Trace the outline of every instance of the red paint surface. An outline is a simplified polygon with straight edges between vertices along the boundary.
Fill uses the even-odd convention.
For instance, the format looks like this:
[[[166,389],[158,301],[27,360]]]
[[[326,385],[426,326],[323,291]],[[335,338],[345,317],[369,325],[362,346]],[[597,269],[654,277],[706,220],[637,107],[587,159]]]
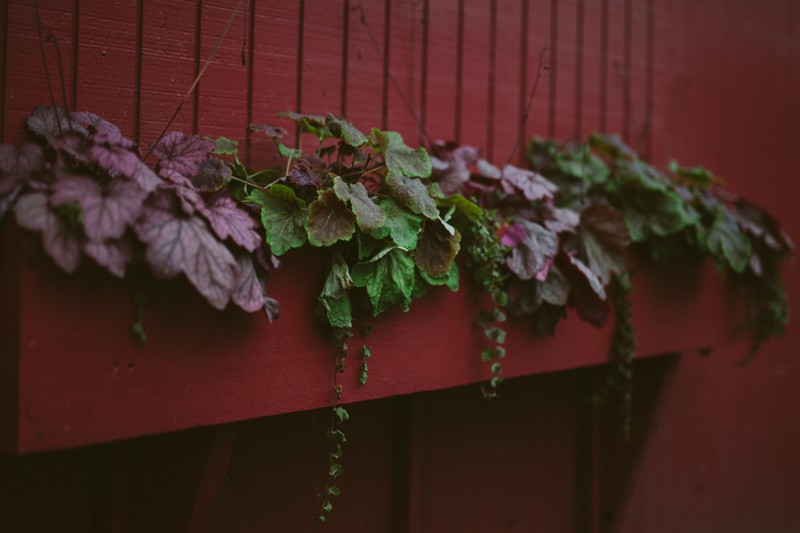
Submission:
[[[267,140],[244,135],[246,121],[270,122],[274,113],[288,109],[341,112],[362,128],[381,125],[383,115],[413,143],[419,135],[414,119],[384,75],[381,58],[388,29],[390,72],[415,104],[423,105],[432,136],[492,146],[501,163],[519,126],[520,94],[531,90],[540,46],[554,28],[557,40],[550,70],[540,84],[527,132],[567,137],[578,129],[628,132],[630,142],[662,166],[673,156],[685,164],[705,164],[726,179],[728,188],[770,208],[793,237],[800,235],[794,164],[800,114],[800,9],[792,3],[616,1],[364,2],[379,55],[352,9],[344,32],[345,3],[245,2],[249,19],[239,15],[195,97],[188,98],[173,127],[235,137],[254,163],[271,162]],[[353,531],[507,530],[595,531],[794,531],[800,523],[798,392],[798,328],[766,346],[758,361],[741,370],[733,365],[746,346],[729,340],[738,312],[708,265],[695,278],[669,266],[640,272],[636,279],[635,314],[641,355],[683,351],[675,364],[652,358],[637,365],[635,439],[623,444],[615,410],[587,410],[580,400],[602,376],[589,369],[509,381],[499,402],[485,404],[473,387],[353,405],[342,494],[329,527]],[[321,280],[315,253],[292,253],[271,286],[283,305],[280,323],[268,327],[261,316],[215,312],[183,285],[150,288],[145,320],[150,340],[142,350],[128,338],[133,288],[91,269],[65,277],[16,239],[4,237],[2,258],[0,443],[6,451],[50,450],[321,407],[329,402],[332,344],[313,316],[313,302]],[[217,483],[214,427],[23,458],[0,457],[3,529],[183,530],[193,522],[196,503],[219,495],[210,530],[310,529],[324,482],[326,409],[242,423],[222,488]],[[68,100],[117,122],[147,147],[157,136],[211,50],[231,8],[220,2],[113,5],[91,1],[69,4],[41,1],[42,21],[60,42]],[[446,388],[487,379],[489,370],[477,359],[483,336],[470,324],[475,310],[467,296],[442,290],[415,304],[409,313],[392,312],[374,322],[369,386],[357,388],[353,364],[343,378],[348,402]],[[24,117],[37,102],[49,100],[29,2],[2,1],[3,140],[20,141]],[[512,323],[506,375],[521,376],[600,364],[605,358],[609,336],[571,318],[552,340],[534,340],[523,323]],[[791,302],[798,307],[798,279],[790,267],[786,275]],[[699,358],[693,350],[712,346],[712,357]],[[52,49],[48,48],[50,73],[58,72]],[[527,8],[527,43],[519,34]],[[580,43],[577,23],[582,12],[584,31]],[[135,43],[141,15],[142,49]],[[245,35],[248,63],[240,65]],[[465,25],[459,37],[460,5]]]

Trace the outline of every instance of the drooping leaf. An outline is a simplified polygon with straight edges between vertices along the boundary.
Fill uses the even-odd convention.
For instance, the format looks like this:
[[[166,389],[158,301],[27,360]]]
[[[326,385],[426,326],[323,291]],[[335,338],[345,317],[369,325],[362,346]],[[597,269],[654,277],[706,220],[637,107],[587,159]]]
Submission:
[[[586,207],[581,213],[581,225],[579,233],[579,244],[582,255],[590,269],[599,277],[603,285],[607,285],[614,274],[620,274],[626,271],[626,261],[627,249],[631,241],[621,213],[607,204],[598,204]]]
[[[520,222],[526,231],[523,239],[517,246],[513,248],[511,254],[507,259],[506,263],[510,270],[523,280],[532,279],[548,268],[558,251],[558,237],[553,233],[538,224],[525,220]]]
[[[121,239],[115,239],[102,242],[96,242],[88,241],[84,243],[83,248],[84,253],[91,258],[99,265],[107,269],[110,273],[119,278],[124,278],[126,267],[133,257],[133,247],[131,241],[126,238]]]
[[[483,209],[478,205],[461,194],[457,193],[437,200],[438,207],[450,207],[454,206],[471,222],[475,222],[483,213]]]
[[[164,181],[143,162],[139,161],[135,171],[131,178],[138,183],[143,190],[148,193],[152,192],[159,187],[164,184]]]
[[[273,254],[279,256],[290,249],[302,246],[308,240],[305,226],[308,215],[308,209],[305,202],[296,196],[293,190],[281,184],[275,184],[265,191],[255,189],[247,199],[262,207],[261,218],[265,231],[267,244],[269,244]]]
[[[300,157],[296,162],[290,173],[290,180],[299,187],[311,186],[319,188],[321,186],[323,177],[327,174],[325,162],[315,156]]]
[[[384,224],[372,233],[373,237],[380,239],[390,236],[394,243],[401,247],[409,250],[413,249],[417,246],[418,238],[421,228],[422,218],[398,205],[392,198],[386,198],[379,201],[379,206],[385,214],[385,219]]]
[[[113,136],[122,136],[121,130],[115,125],[107,121],[98,115],[88,112],[76,112],[71,115],[72,121],[78,123],[95,133],[106,134]]]
[[[236,259],[236,265],[234,274],[235,280],[233,289],[230,296],[233,303],[248,312],[254,312],[263,308],[265,304],[265,295],[263,281],[259,276],[253,264],[251,257],[246,254],[239,254]]]
[[[291,112],[284,112],[277,115],[281,117],[286,117],[293,121],[300,127],[302,131],[310,133],[314,135],[320,140],[331,138],[333,136],[325,124],[325,117],[313,114],[306,114]]]
[[[537,283],[537,292],[542,301],[546,302],[554,306],[563,306],[567,304],[570,291],[570,286],[568,281],[558,267],[554,265],[549,271],[547,276],[543,282]]]
[[[626,200],[623,210],[625,223],[634,242],[640,242],[651,236],[669,236],[698,221],[696,213],[689,211],[683,200],[677,193],[667,190],[659,190],[641,189],[634,195]]]
[[[145,206],[144,215],[138,221],[135,228],[139,239],[147,245],[146,260],[155,274],[165,278],[173,277],[182,271],[198,291],[215,309],[224,309],[235,286],[236,261],[228,249],[216,238],[203,220],[196,216],[187,216],[168,210]]]
[[[331,269],[327,277],[319,298],[320,309],[324,313],[324,317],[330,326],[335,327],[348,328],[352,326],[352,316],[349,295],[349,290],[353,283],[350,274],[347,264],[342,256],[337,252],[332,256]]]
[[[706,245],[711,253],[724,257],[731,269],[738,273],[743,272],[749,263],[752,252],[751,242],[741,230],[734,216],[724,207],[718,207],[716,211],[714,221],[706,236]]]
[[[30,116],[27,117],[26,122],[30,130],[37,135],[46,139],[51,139],[62,135],[70,131],[77,132],[83,135],[87,134],[85,128],[78,123],[70,119],[70,112],[59,105],[49,106],[37,103]]]
[[[460,241],[461,235],[457,232],[452,236],[440,221],[427,220],[423,223],[423,227],[416,247],[413,254],[415,264],[425,273],[434,278],[447,274],[451,267],[454,258],[460,248]]]
[[[354,266],[351,274],[353,283],[357,287],[365,287],[374,309],[374,316],[377,316],[390,307],[396,305],[402,306],[404,310],[408,310],[414,288],[415,274],[415,269],[413,260],[409,253],[397,247],[392,247],[381,252],[372,259],[366,262],[358,263]]]
[[[173,131],[166,134],[153,149],[153,155],[159,160],[158,169],[160,175],[165,176],[174,173],[189,178],[197,174],[199,169],[199,165],[215,148],[215,143],[198,135],[187,136],[180,132]]]
[[[200,162],[198,172],[196,175],[190,177],[190,180],[197,190],[205,192],[212,192],[221,189],[231,176],[231,169],[221,159],[211,157]]]
[[[334,191],[329,189],[322,192],[315,201],[310,204],[308,218],[306,224],[309,243],[315,246],[328,246],[340,240],[349,240],[355,231],[355,217],[345,203],[339,199]]]
[[[425,184],[417,178],[409,177],[391,172],[386,177],[386,182],[396,200],[410,208],[413,212],[421,214],[430,219],[437,219],[439,216],[439,212],[436,206],[436,201],[431,197]]]
[[[570,255],[562,264],[564,268],[564,273],[570,281],[572,300],[580,318],[599,328],[604,326],[608,319],[610,312],[610,308],[603,285],[599,278],[592,272],[590,268],[577,258]]]
[[[387,169],[392,173],[410,177],[426,178],[430,176],[432,169],[429,155],[424,148],[413,149],[407,146],[399,133],[390,131],[384,132],[374,128],[372,132],[378,144],[378,152],[383,154]]]
[[[289,133],[285,128],[281,127],[276,127],[266,124],[250,124],[247,129],[252,132],[259,132],[263,133],[267,136],[274,139],[281,139]]]
[[[207,207],[199,210],[207,219],[215,233],[220,239],[224,240],[229,238],[249,252],[255,251],[261,245],[261,238],[255,230],[255,222],[248,212],[241,208],[233,198],[224,195],[218,197]]]
[[[114,178],[109,182],[106,192],[102,190],[98,182],[86,176],[69,176],[55,182],[53,186],[52,205],[57,206],[72,202],[79,204],[82,211],[82,224],[87,237],[93,242],[102,242],[108,239],[119,239],[129,226],[139,217],[142,211],[142,205],[147,194],[136,182],[120,178]]]
[[[454,260],[451,264],[450,268],[444,275],[435,277],[428,274],[422,270],[417,270],[421,278],[430,285],[435,286],[447,286],[452,292],[457,292],[459,288],[460,273],[456,262]]]
[[[334,179],[334,190],[337,196],[342,200],[350,203],[351,208],[356,217],[359,227],[366,232],[371,232],[379,228],[384,224],[386,217],[384,213],[371,199],[367,190],[362,184],[357,182],[352,184],[345,182],[338,175]]]
[[[675,175],[683,179],[691,185],[701,188],[709,188],[712,184],[722,182],[719,178],[702,166],[688,167],[681,167],[675,160],[671,160],[668,165],[669,171]]]
[[[50,206],[49,199],[44,193],[29,193],[19,197],[14,208],[17,222],[22,228],[41,232],[43,247],[57,265],[63,270],[68,273],[74,272],[80,264],[80,254],[82,242],[79,233],[74,226],[61,218]]]
[[[345,120],[337,118],[329,113],[326,118],[326,125],[329,131],[337,138],[341,139],[348,145],[354,147],[358,147],[367,142],[367,136],[349,122]]]
[[[132,151],[134,146],[130,140],[130,145],[126,143],[127,139],[119,135],[107,133],[99,133],[93,136],[90,152],[93,159],[97,162],[99,166],[113,175],[118,173],[131,178],[135,175],[141,161],[138,155]]]
[[[264,301],[263,311],[267,319],[270,324],[274,323],[279,317],[280,306],[277,300],[266,295]]]

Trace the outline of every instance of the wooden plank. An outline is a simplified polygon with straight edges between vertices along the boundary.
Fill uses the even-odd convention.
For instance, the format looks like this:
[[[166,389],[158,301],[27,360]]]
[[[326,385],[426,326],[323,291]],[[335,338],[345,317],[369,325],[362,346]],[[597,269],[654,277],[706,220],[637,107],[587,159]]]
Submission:
[[[520,111],[519,105],[520,95],[523,90],[521,76],[519,69],[521,49],[520,44],[520,35],[522,28],[520,0],[497,0],[495,8],[496,27],[494,32],[496,40],[494,47],[495,63],[493,112],[491,113],[492,137],[491,152],[487,146],[487,153],[493,161],[500,165],[504,164],[509,158],[510,152],[519,135]]]
[[[145,152],[155,143],[190,87],[196,75],[196,48],[199,37],[197,30],[198,23],[196,2],[189,0],[180,0],[167,3],[144,2],[142,22],[141,83],[141,101],[139,121],[140,144]],[[194,99],[189,97],[169,129],[191,133],[194,122],[195,110]]]
[[[488,136],[487,126],[488,120],[488,102],[487,95],[489,84],[490,19],[491,19],[490,3],[479,0],[465,0],[464,15],[463,68],[461,110],[460,139],[462,144],[476,146],[486,151]]]
[[[386,30],[389,36],[388,64],[390,71],[390,88],[387,94],[388,128],[400,132],[410,146],[425,144],[425,134],[421,122],[421,89],[423,85],[422,59],[423,23],[423,2],[409,2],[405,0],[387,0],[386,8],[389,15],[386,19]]]
[[[608,0],[609,4],[608,11],[608,51],[606,59],[607,78],[605,92],[606,96],[605,107],[605,129],[606,133],[622,135],[624,130],[624,117],[626,76],[624,60],[625,32],[625,0]]]
[[[428,35],[426,83],[427,91],[425,101],[425,123],[428,134],[432,141],[439,140],[453,141],[457,138],[456,125],[456,106],[458,85],[456,64],[459,60],[457,43],[458,29],[458,0],[440,1],[428,1]]]
[[[92,112],[119,126],[125,136],[133,138],[138,120],[136,113],[137,67],[139,52],[136,46],[138,23],[137,5],[124,0],[115,0],[111,2],[89,1],[80,3],[80,14],[78,28],[79,42],[77,52],[77,76],[80,81],[75,97],[75,110]]]
[[[348,43],[349,57],[346,81],[347,96],[346,107],[346,117],[357,127],[365,131],[375,127],[382,128],[385,104],[384,94],[389,88],[384,86],[384,48],[383,31],[385,16],[385,2],[372,1],[370,2],[359,2],[350,8],[348,23]]]
[[[579,37],[576,25],[578,14],[576,0],[558,1],[557,16],[557,46],[554,51],[555,67],[551,73],[555,78],[555,96],[550,96],[555,107],[552,135],[561,142],[568,140],[575,141],[580,141],[579,133],[576,129],[576,108],[575,104],[578,88],[576,82],[576,72],[577,54],[581,53],[577,48]]]
[[[599,88],[602,82],[601,78],[602,50],[603,27],[602,2],[592,0],[583,2],[584,16],[583,14],[582,79],[581,88],[582,108],[581,129],[582,137],[586,137],[589,133],[601,131],[601,101]]]
[[[550,79],[552,75],[552,57],[550,0],[528,0],[528,18],[526,84],[525,90],[526,106],[531,103],[525,128],[526,134],[526,140],[534,135],[543,137],[548,135]]]

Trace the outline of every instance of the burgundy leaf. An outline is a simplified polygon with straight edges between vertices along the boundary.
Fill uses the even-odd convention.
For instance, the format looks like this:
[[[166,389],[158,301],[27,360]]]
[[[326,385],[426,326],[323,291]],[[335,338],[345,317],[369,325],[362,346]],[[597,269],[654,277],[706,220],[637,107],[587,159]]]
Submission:
[[[526,235],[525,227],[519,223],[515,223],[509,226],[501,238],[501,242],[504,246],[513,247],[517,246],[521,242],[523,241]]]
[[[179,132],[168,132],[153,149],[153,154],[159,161],[159,174],[165,176],[170,173],[176,173],[185,177],[189,178],[197,174],[199,169],[199,163],[207,158],[209,153],[215,149],[215,143],[210,140],[204,139],[198,135],[187,136]]]
[[[72,120],[92,130],[97,133],[116,135],[122,136],[121,132],[118,127],[95,114],[88,112],[76,112],[72,114]]]
[[[164,277],[171,277],[183,272],[198,291],[215,309],[223,309],[227,303],[235,284],[235,276],[236,262],[227,247],[215,238],[204,221],[196,216],[188,217],[165,210],[146,206],[136,226],[137,235],[147,245],[146,258],[155,274]]]
[[[280,308],[278,300],[265,295],[263,309],[266,317],[270,324],[274,323],[279,317],[279,310]]]
[[[544,226],[555,233],[575,233],[581,221],[579,214],[571,209],[561,208],[549,208],[544,217]]]
[[[22,146],[19,152],[12,146],[8,144],[4,144],[0,145],[0,195],[7,194],[13,190],[21,183],[26,182],[37,176],[42,170],[44,166],[44,157],[42,149],[39,145],[29,143]]]
[[[580,318],[599,328],[603,327],[607,321],[610,313],[610,309],[602,283],[598,277],[581,261],[574,256],[568,255],[567,260],[562,263],[562,270],[569,280],[572,291],[572,303],[575,307]]]
[[[325,174],[325,163],[320,159],[314,156],[299,158],[291,171],[290,176],[291,181],[299,187],[309,186],[320,187],[322,178]]]
[[[45,194],[36,192],[24,195],[19,198],[14,208],[18,224],[23,228],[41,232],[43,247],[48,254],[61,269],[67,272],[73,272],[79,265],[80,261],[81,239],[77,231],[70,225],[62,220],[50,206],[49,199]]]
[[[418,268],[429,275],[435,277],[443,276],[450,270],[453,260],[460,248],[460,241],[461,235],[457,231],[453,236],[449,233],[443,223],[437,220],[426,220],[413,253],[414,261]]]
[[[599,277],[603,285],[608,284],[614,274],[623,273],[627,268],[627,253],[631,240],[621,212],[606,204],[598,204],[586,207],[581,213],[581,227],[579,233],[579,242],[582,255],[592,272]]]
[[[282,139],[288,132],[285,128],[281,127],[274,127],[270,125],[264,124],[250,124],[247,129],[252,132],[259,132],[263,133],[269,137],[276,139]]]
[[[147,193],[141,189],[136,182],[117,178],[112,179],[109,183],[106,192],[102,190],[99,183],[85,176],[71,176],[57,181],[53,186],[53,194],[51,201],[55,207],[71,202],[79,203],[82,210],[82,223],[87,236],[91,241],[98,242],[122,237],[128,225],[132,224],[142,212],[142,205]]]
[[[247,211],[240,207],[234,199],[228,196],[219,196],[211,205],[200,210],[207,220],[218,237],[223,240],[230,238],[236,243],[250,252],[255,251],[260,245],[262,241],[259,235],[255,230],[256,223]]]
[[[197,190],[207,192],[212,192],[221,189],[226,181],[231,177],[231,169],[221,160],[213,157],[202,161],[199,165],[199,169],[197,174],[190,177],[190,181]]]
[[[149,193],[153,191],[162,185],[165,182],[143,162],[139,161],[135,171],[131,178],[138,183],[142,190]]]
[[[99,265],[105,268],[115,276],[119,278],[124,278],[126,265],[129,263],[133,256],[133,248],[130,239],[116,239],[103,242],[95,242],[87,241],[83,247],[83,251]]]
[[[538,224],[527,221],[520,221],[525,230],[525,236],[512,251],[506,262],[510,270],[523,280],[527,280],[539,276],[545,275],[550,266],[552,258],[558,253],[558,237],[553,233]]]
[[[259,277],[249,255],[242,254],[237,257],[235,276],[235,283],[233,291],[231,293],[231,300],[242,309],[248,312],[255,312],[264,307],[265,303],[265,296],[263,282]]]
[[[552,199],[553,193],[557,190],[556,186],[547,180],[542,176],[532,171],[518,168],[512,165],[507,165],[503,168],[502,175],[502,184],[504,191],[508,194],[514,194],[515,189],[519,190],[527,200],[547,200]]]
[[[70,131],[73,131],[85,135],[87,131],[78,123],[70,120],[70,113],[65,109],[58,105],[52,106],[46,106],[42,104],[38,104],[33,110],[30,116],[27,117],[26,121],[29,128],[32,132],[46,139],[58,137]]]

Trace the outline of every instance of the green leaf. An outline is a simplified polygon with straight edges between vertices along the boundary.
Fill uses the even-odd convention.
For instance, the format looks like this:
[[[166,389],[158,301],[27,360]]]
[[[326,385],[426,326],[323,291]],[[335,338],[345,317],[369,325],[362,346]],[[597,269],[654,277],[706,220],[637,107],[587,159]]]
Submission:
[[[351,208],[356,217],[359,227],[366,232],[372,232],[383,225],[386,217],[384,213],[371,199],[367,190],[362,184],[357,182],[352,184],[347,183],[338,176],[334,176],[334,190],[337,196],[342,200],[350,203]]]
[[[399,133],[390,131],[386,132],[373,128],[372,132],[378,144],[378,152],[383,154],[387,168],[390,172],[399,174],[404,176],[426,178],[430,176],[432,169],[429,155],[424,148],[413,149],[407,146]]]
[[[617,134],[605,135],[594,133],[589,137],[589,145],[599,153],[612,159],[624,158],[631,159],[636,158],[636,153],[622,141]]]
[[[329,473],[331,477],[336,478],[340,477],[344,472],[342,465],[336,464],[335,463],[331,465]]]
[[[386,182],[394,197],[402,204],[407,206],[415,213],[421,214],[430,219],[437,219],[439,216],[439,212],[436,206],[436,201],[429,195],[428,190],[424,183],[417,178],[409,177],[391,172],[386,176]]]
[[[286,117],[293,121],[300,127],[302,131],[310,133],[314,135],[320,140],[334,137],[328,129],[325,122],[325,117],[320,115],[296,113],[290,111],[277,114],[281,117]]]
[[[417,246],[418,236],[421,230],[421,226],[422,218],[398,205],[392,198],[386,198],[379,201],[379,206],[385,214],[385,218],[383,226],[374,231],[372,235],[377,238],[384,238],[390,236],[394,243],[401,247],[411,250]]]
[[[296,158],[300,157],[300,150],[287,147],[283,143],[277,142],[276,144],[279,154],[283,157],[288,159],[292,158]]]
[[[306,241],[306,234],[305,225],[308,214],[308,209],[305,202],[296,196],[293,190],[281,184],[275,184],[265,191],[261,190],[253,190],[247,200],[262,207],[261,218],[266,234],[266,241],[270,246],[273,254],[279,256],[290,249],[302,246]]]
[[[623,210],[625,223],[634,242],[641,242],[652,236],[666,236],[676,233],[688,226],[697,222],[697,216],[694,211],[690,211],[684,201],[676,192],[665,190],[640,189],[634,194],[627,198]]]
[[[424,272],[434,278],[446,275],[449,271],[454,258],[460,249],[460,233],[456,232],[452,236],[440,220],[429,220],[424,222],[422,231],[413,254],[415,264]]]
[[[341,493],[340,489],[335,485],[329,485],[327,489],[327,493],[332,496],[339,496]]]
[[[348,328],[352,326],[352,315],[349,294],[349,289],[353,284],[347,264],[339,252],[332,254],[331,269],[327,277],[319,298],[319,306],[329,325],[333,327]]]
[[[715,183],[721,183],[720,179],[702,166],[688,167],[681,167],[675,160],[671,160],[668,165],[669,171],[694,186],[705,189]]]
[[[349,414],[344,407],[336,407],[335,409],[335,413],[338,418],[339,418],[340,422],[344,422],[348,420],[349,418]]]
[[[215,144],[215,148],[212,153],[218,155],[236,155],[238,151],[238,142],[232,140],[225,137],[220,137],[214,140]]]
[[[331,512],[333,508],[332,503],[331,503],[328,501],[327,500],[323,506],[322,505],[322,510],[327,513]]]
[[[498,346],[488,348],[484,349],[481,353],[481,357],[482,361],[486,362],[490,362],[496,359],[505,357],[506,353],[505,348]]]
[[[348,241],[355,231],[355,217],[344,202],[338,198],[333,190],[328,189],[321,192],[316,200],[310,204],[308,217],[306,225],[309,243],[315,246],[329,246],[340,240]]]
[[[608,284],[614,274],[619,274],[627,270],[626,257],[627,249],[631,242],[630,235],[624,223],[623,214],[607,204],[597,204],[586,207],[580,214],[580,229],[578,233],[580,250],[587,265],[601,280],[604,285]]]
[[[413,260],[407,252],[397,247],[392,247],[381,252],[369,261],[356,264],[352,271],[352,277],[355,287],[365,287],[374,309],[374,316],[377,316],[393,305],[401,305],[404,310],[408,310],[414,286],[415,269]]]
[[[445,198],[436,199],[439,207],[448,207],[455,206],[469,221],[474,222],[483,214],[483,209],[478,205],[460,194],[454,194]]]
[[[448,272],[441,276],[436,277],[432,276],[421,270],[418,271],[420,275],[429,285],[436,286],[447,286],[452,292],[457,292],[459,288],[459,280],[460,276],[459,269],[455,261],[453,261]]]
[[[717,257],[724,258],[733,271],[739,273],[743,272],[749,263],[752,252],[751,242],[741,230],[734,216],[724,208],[720,207],[716,210],[714,223],[709,229],[705,239],[708,250]]]
[[[334,137],[341,139],[347,144],[353,147],[359,147],[368,141],[367,136],[362,132],[356,128],[349,122],[345,120],[337,118],[331,114],[328,114],[325,121],[327,127]]]

